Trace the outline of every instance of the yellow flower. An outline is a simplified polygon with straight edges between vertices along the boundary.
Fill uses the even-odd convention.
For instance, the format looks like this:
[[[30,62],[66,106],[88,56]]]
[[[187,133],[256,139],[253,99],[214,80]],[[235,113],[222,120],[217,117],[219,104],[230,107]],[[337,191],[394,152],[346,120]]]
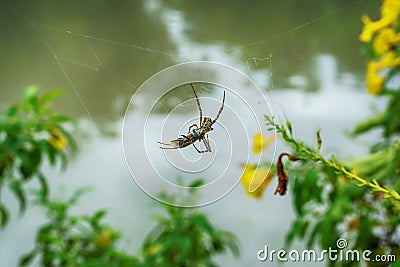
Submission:
[[[366,83],[368,92],[372,95],[378,95],[382,92],[383,88],[383,84],[386,78],[380,75],[380,71],[390,68],[400,66],[400,57],[395,52],[391,51],[382,55],[378,61],[369,61],[367,66],[366,79]]]
[[[359,36],[360,41],[364,42],[366,43],[371,41],[374,34],[380,30],[384,28],[385,28],[392,23],[392,21],[388,19],[383,18],[377,21],[371,21],[369,17],[366,15],[362,15],[362,20],[364,24],[363,30]]]
[[[400,43],[400,34],[396,34],[394,30],[391,28],[388,28],[381,30],[374,41],[373,46],[374,51],[377,55],[381,55],[388,51],[389,50],[394,46],[399,43]]]
[[[113,239],[113,235],[111,231],[109,230],[104,230],[98,234],[95,238],[95,242],[94,240],[95,245],[102,248],[106,248],[107,247],[112,243]]]
[[[257,168],[257,166],[252,164],[245,164],[244,171],[241,178],[241,183],[244,187],[246,191],[246,196],[256,198],[258,199],[262,197],[265,190],[272,180],[274,175],[272,171],[268,168],[264,166]]]
[[[391,25],[396,27],[398,17],[400,13],[400,0],[384,0],[382,4],[381,11],[381,19],[376,21],[372,21],[367,15],[362,15],[362,20],[364,24],[364,27],[361,34],[360,33],[359,39],[363,42],[370,42],[372,39],[374,34],[383,29]]]
[[[51,128],[50,128],[49,132],[51,136],[49,137],[48,141],[56,150],[60,151],[64,149],[68,144],[68,141],[66,137],[62,134],[58,128],[54,127],[53,127]]]
[[[146,250],[146,254],[149,256],[151,256],[158,253],[162,248],[163,247],[159,244],[156,244],[151,246]]]
[[[380,94],[381,93],[383,89],[384,77],[380,76],[377,62],[373,61],[370,61],[367,66],[366,79],[366,84],[367,90],[370,94],[375,96]]]
[[[400,57],[396,52],[392,51],[388,52],[381,56],[380,60],[376,63],[378,63],[378,69],[381,70],[388,68],[391,68],[396,67],[400,65]]]
[[[381,16],[395,25],[396,25],[398,17],[400,13],[400,0],[383,0],[383,2],[381,8]]]
[[[255,154],[259,154],[265,149],[275,140],[275,136],[273,135],[264,138],[260,132],[257,133],[253,135],[253,153]]]

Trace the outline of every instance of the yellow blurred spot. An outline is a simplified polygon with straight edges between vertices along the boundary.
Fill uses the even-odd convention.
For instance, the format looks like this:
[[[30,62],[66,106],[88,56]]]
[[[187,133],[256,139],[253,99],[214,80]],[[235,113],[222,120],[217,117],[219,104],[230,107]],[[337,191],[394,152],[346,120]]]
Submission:
[[[58,128],[54,127],[53,127],[49,129],[49,132],[51,136],[49,137],[48,141],[56,150],[60,151],[64,149],[68,144],[68,141],[66,137],[61,132]]]
[[[263,136],[259,131],[258,133],[254,134],[253,139],[253,153],[255,154],[259,154],[265,149],[275,140],[275,136],[273,135],[269,136],[265,138]]]
[[[146,254],[149,256],[155,255],[156,254],[161,250],[162,246],[160,244],[156,244],[151,246],[146,250]]]
[[[257,168],[256,165],[250,164],[244,165],[244,171],[241,178],[241,183],[244,187],[248,197],[252,197],[258,199],[262,197],[265,190],[270,183],[274,175],[272,171],[268,168],[264,166]]]
[[[343,184],[341,185],[348,183],[349,181],[349,180],[345,178],[345,177],[341,175],[341,176],[338,177],[338,180],[339,184]]]
[[[113,239],[113,235],[111,231],[109,230],[104,230],[98,234],[95,239],[95,245],[102,248],[106,248],[107,247],[112,243]]]
[[[350,231],[355,231],[359,229],[360,227],[360,222],[358,218],[355,218],[351,220],[347,223],[347,230]]]

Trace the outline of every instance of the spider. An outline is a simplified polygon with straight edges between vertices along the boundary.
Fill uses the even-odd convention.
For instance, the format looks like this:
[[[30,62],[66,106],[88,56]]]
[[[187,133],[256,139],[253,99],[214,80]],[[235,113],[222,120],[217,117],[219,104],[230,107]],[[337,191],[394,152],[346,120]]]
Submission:
[[[168,143],[158,142],[159,144],[164,145],[169,147],[159,147],[162,149],[177,149],[186,147],[192,145],[196,149],[198,153],[211,152],[211,148],[208,137],[207,133],[213,130],[212,126],[218,119],[224,107],[225,97],[225,90],[223,97],[222,104],[215,119],[213,121],[211,118],[207,117],[202,118],[202,111],[199,99],[194,88],[193,84],[191,84],[192,89],[196,99],[200,117],[200,127],[196,124],[191,125],[187,134],[186,135],[182,135],[176,139],[172,140]],[[196,141],[203,142],[206,148],[205,150],[201,150],[194,145]]]

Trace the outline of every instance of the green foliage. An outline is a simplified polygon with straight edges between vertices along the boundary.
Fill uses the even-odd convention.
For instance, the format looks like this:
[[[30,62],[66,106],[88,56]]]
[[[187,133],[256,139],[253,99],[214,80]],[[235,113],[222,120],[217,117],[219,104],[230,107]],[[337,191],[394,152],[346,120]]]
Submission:
[[[308,247],[318,244],[324,249],[335,248],[338,238],[346,238],[349,245],[346,249],[370,250],[376,255],[394,255],[398,259],[400,255],[399,227],[400,223],[400,115],[400,87],[398,81],[400,70],[400,29],[397,24],[400,18],[399,9],[395,8],[392,1],[383,1],[381,8],[381,19],[374,21],[365,16],[363,17],[364,27],[360,37],[361,41],[366,43],[363,53],[369,56],[366,74],[366,84],[368,92],[374,95],[386,98],[387,107],[379,114],[375,115],[358,124],[352,133],[353,137],[357,137],[372,130],[379,130],[382,136],[370,148],[369,154],[351,160],[344,164],[332,157],[328,159],[321,155],[321,147],[322,141],[319,131],[317,135],[317,149],[312,149],[294,138],[290,122],[285,126],[275,123],[273,119],[267,118],[267,123],[277,130],[281,135],[286,143],[290,144],[297,155],[302,158],[301,163],[291,168],[290,175],[292,182],[292,191],[295,209],[297,216],[286,238],[287,245],[291,244],[295,238],[307,240]],[[330,262],[329,266],[344,265],[359,265],[359,262]],[[391,262],[369,262],[368,266],[389,266]],[[397,38],[387,38],[388,33]],[[357,181],[357,185],[350,181]]]
[[[64,168],[67,163],[67,159],[64,148],[68,145],[74,149],[75,143],[72,137],[63,126],[65,124],[71,124],[73,121],[68,117],[63,115],[55,114],[49,106],[53,100],[63,93],[58,90],[48,92],[41,97],[38,96],[39,88],[34,85],[27,87],[24,93],[23,102],[12,106],[0,114],[0,197],[3,190],[7,188],[13,193],[19,202],[20,212],[25,212],[27,201],[24,185],[35,177],[38,181],[41,189],[45,194],[48,190],[47,182],[40,170],[41,165],[46,161],[46,155],[50,165],[55,166],[59,161]],[[8,221],[9,216],[9,212],[0,198],[0,227],[5,227]]]
[[[211,223],[205,214],[199,212],[195,209],[175,207],[164,205],[164,207],[167,212],[168,216],[158,218],[158,223],[152,231],[147,236],[142,246],[142,253],[144,260],[142,267],[162,266],[160,267],[190,266],[193,267],[200,266],[219,266],[211,259],[215,255],[224,253],[228,248],[234,256],[239,256],[239,249],[238,242],[234,234],[220,229]]]
[[[274,122],[274,120],[267,117],[267,123],[280,133],[284,141],[291,145],[295,155],[302,159],[294,166],[290,164],[289,173],[294,209],[297,215],[286,237],[286,245],[290,246],[296,238],[306,240],[309,248],[317,244],[323,249],[336,248],[338,239],[345,237],[350,245],[347,249],[370,250],[376,253],[400,255],[400,246],[396,231],[400,221],[400,197],[397,186],[398,182],[396,167],[399,163],[396,159],[399,155],[398,142],[394,141],[392,146],[385,151],[372,153],[347,164],[341,163],[332,156],[329,160],[321,154],[322,139],[319,130],[317,134],[317,149],[313,149],[294,138],[292,130]],[[330,266],[341,266],[341,264],[349,264],[358,265],[358,262],[330,262]],[[392,189],[380,184],[393,185]]]
[[[176,207],[165,204],[162,206],[166,212],[166,216],[157,215],[155,217],[158,223],[147,236],[142,245],[142,252],[143,262],[141,267],[148,267],[157,266],[164,267],[187,266],[193,267],[208,266],[219,266],[214,262],[212,257],[230,250],[235,257],[239,256],[239,244],[237,239],[233,233],[219,229],[216,225],[212,224],[205,214],[200,212],[195,208]],[[183,198],[189,203],[194,203],[194,200],[197,196],[196,188],[204,184],[204,180],[198,179],[189,184],[191,194],[186,196],[167,195],[166,193],[161,193],[162,199],[168,199],[172,202],[175,197]]]
[[[106,214],[106,210],[99,210],[90,215],[72,215],[68,212],[77,202],[82,195],[88,192],[88,188],[81,188],[74,193],[67,201],[50,201],[43,193],[43,191],[37,191],[35,202],[46,210],[48,222],[39,228],[36,237],[36,244],[32,251],[22,256],[19,262],[19,266],[26,266],[33,262],[38,257],[41,266],[116,266],[138,266],[138,261],[136,258],[116,249],[116,242],[120,237],[118,231],[114,229],[110,226],[102,222],[103,219]]]
[[[232,233],[220,229],[211,223],[205,214],[191,208],[179,208],[166,205],[161,206],[167,211],[167,216],[156,215],[158,223],[147,236],[141,248],[141,260],[132,255],[117,249],[117,243],[120,236],[117,230],[102,222],[106,214],[106,210],[99,210],[90,215],[70,215],[70,209],[75,206],[82,195],[88,192],[88,188],[80,188],[66,201],[50,201],[44,193],[40,190],[35,191],[35,203],[44,208],[47,215],[47,222],[38,229],[34,248],[20,258],[19,265],[25,266],[38,261],[41,266],[106,266],[153,267],[188,266],[192,267],[201,266],[217,266],[211,257],[225,252],[229,249],[235,257],[239,255],[239,247],[237,239]],[[197,180],[192,183],[193,186],[200,185],[203,181]]]
[[[26,183],[35,178],[40,186],[39,190],[33,190],[35,194],[34,202],[46,210],[47,222],[38,229],[35,242],[34,248],[19,259],[19,266],[26,266],[38,262],[42,266],[154,266],[216,266],[211,257],[230,249],[236,257],[239,253],[238,242],[232,233],[218,229],[215,225],[211,224],[206,215],[193,209],[187,209],[164,206],[170,217],[160,217],[158,224],[148,236],[145,241],[142,248],[143,261],[116,248],[116,243],[120,237],[119,232],[102,221],[107,211],[99,210],[90,215],[70,215],[70,209],[75,206],[82,195],[87,192],[87,188],[79,189],[66,201],[53,201],[48,199],[49,189],[47,179],[40,170],[46,159],[52,167],[60,163],[65,169],[67,162],[66,148],[69,144],[74,151],[76,146],[72,137],[63,126],[74,122],[66,116],[55,114],[49,107],[50,102],[60,95],[61,91],[53,91],[38,97],[38,87],[30,86],[25,90],[24,101],[20,104],[14,105],[0,115],[0,190],[7,189],[14,193],[19,202],[21,211],[25,210],[27,205],[30,201],[26,194]],[[0,200],[0,224],[3,228],[8,222],[9,212],[4,204]],[[195,195],[196,188],[203,185],[204,181],[198,179],[189,185],[191,197]],[[170,198],[176,196],[164,196]]]

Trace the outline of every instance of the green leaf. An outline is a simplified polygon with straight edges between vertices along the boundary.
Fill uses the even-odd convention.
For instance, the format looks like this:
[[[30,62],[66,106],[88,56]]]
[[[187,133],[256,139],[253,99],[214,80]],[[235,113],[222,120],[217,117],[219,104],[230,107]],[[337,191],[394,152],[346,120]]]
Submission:
[[[92,187],[88,186],[86,186],[84,187],[78,188],[73,194],[68,201],[69,204],[72,205],[73,205],[78,201],[81,196],[87,193],[92,191]]]
[[[39,87],[36,85],[31,85],[25,89],[24,96],[24,108],[27,112],[32,110],[36,113],[39,109],[37,94],[38,90],[39,92]]]
[[[199,187],[205,184],[205,183],[204,179],[198,179],[194,181],[187,186],[189,187]]]
[[[190,237],[191,236],[181,236],[174,238],[174,242],[179,248],[179,257],[183,260],[187,258],[189,256],[190,258],[190,252],[192,249],[192,243]]]
[[[25,102],[29,102],[32,98],[36,98],[37,94],[37,93],[39,90],[39,86],[35,84],[33,84],[26,87],[26,89],[24,91],[24,95],[23,95]]]
[[[61,170],[65,171],[67,167],[68,163],[68,159],[66,154],[62,151],[57,154],[60,156],[61,162]]]
[[[372,221],[368,216],[363,216],[360,220],[360,228],[358,232],[358,235],[355,246],[357,247],[364,248],[373,248],[378,247],[379,243],[379,238],[374,235],[372,231],[373,227],[376,222]]]
[[[38,229],[36,237],[36,242],[41,243],[47,240],[53,228],[53,225],[49,224],[47,224]]]
[[[93,219],[96,221],[100,221],[106,214],[107,216],[107,211],[104,209],[100,210],[96,211],[97,212],[93,215]]]
[[[28,188],[27,190],[28,194],[33,196],[32,203],[32,204],[42,206],[46,205],[45,204],[48,200],[45,196],[43,190],[34,189],[32,188]]]
[[[45,105],[57,98],[64,94],[64,91],[62,90],[52,90],[52,91],[45,93],[42,97],[40,103],[41,101],[41,104]]]
[[[51,119],[52,122],[58,124],[60,123],[73,122],[74,120],[68,116],[62,115],[54,115],[56,116],[52,116]]]
[[[343,214],[347,214],[348,211],[352,209],[351,208],[349,205],[350,202],[347,195],[341,195],[341,196],[336,198],[336,199],[331,205],[329,211],[329,215],[330,219],[334,224],[343,220]]]
[[[342,185],[340,189],[340,192],[347,197],[349,202],[352,203],[357,201],[362,198],[366,191],[366,188],[357,186],[353,183],[347,183],[343,185]]]
[[[197,213],[199,214],[194,214],[191,218],[192,221],[196,223],[196,225],[200,227],[204,231],[211,235],[213,235],[214,231],[214,229],[212,225],[203,214]]]
[[[160,238],[161,232],[162,234],[165,229],[164,226],[161,224],[157,224],[147,235],[144,240],[142,246],[142,251],[144,252],[147,248],[151,246],[153,242],[157,241],[161,241]],[[165,238],[165,233],[164,236]]]
[[[0,204],[0,227],[3,228],[6,226],[9,220],[9,213],[5,206],[1,203]]]
[[[297,218],[292,224],[290,232],[287,234],[286,239],[286,244],[291,245],[294,239],[294,238],[298,237],[301,239],[303,239],[307,231],[309,224],[310,223],[301,218]]]
[[[18,112],[18,107],[14,105],[15,106],[12,106],[8,109],[6,113],[9,118],[14,117]]]
[[[204,185],[205,183],[204,179],[198,179],[194,181],[188,185],[189,189],[190,194],[191,193],[195,193],[197,191],[198,187],[200,187]]]
[[[19,260],[18,265],[21,266],[26,266],[35,258],[37,254],[37,250],[35,248],[34,250],[22,256]]]
[[[46,149],[49,162],[51,166],[54,166],[56,163],[56,157],[57,151],[52,145],[47,142],[46,143]]]
[[[315,224],[314,228],[311,232],[309,236],[309,238],[307,242],[307,247],[310,248],[312,247],[318,234],[320,234],[321,230],[321,227],[323,223],[323,220],[322,220]]]
[[[23,189],[20,182],[18,181],[13,181],[9,186],[9,187],[19,201],[19,207],[20,213],[22,213],[26,210],[27,202],[24,190]]]
[[[310,168],[307,166],[303,166],[303,172],[299,175],[298,171],[292,171],[295,173],[292,175],[296,175],[294,180],[292,190],[294,198],[294,206],[298,215],[302,216],[309,211],[304,208],[307,203],[312,201],[321,202],[322,197],[321,195],[323,191],[321,186],[318,183],[319,178],[319,174],[317,170],[312,167]]]
[[[152,219],[161,223],[166,223],[164,222],[168,221],[168,218],[167,218],[162,215],[156,214],[152,214],[151,217]]]
[[[99,228],[101,228],[100,223],[100,222],[104,217],[107,213],[108,212],[104,209],[96,211],[94,215],[89,219],[89,221],[91,225],[94,229]]]
[[[72,135],[62,127],[59,126],[58,128],[65,137],[67,138],[70,149],[71,147],[72,152],[73,152],[77,151],[78,147]],[[71,122],[73,122],[72,120]]]
[[[337,234],[336,225],[337,221],[332,220],[329,215],[328,215],[323,218],[321,226],[321,232],[317,234],[321,235],[320,236],[320,240],[321,244],[320,244],[323,248],[334,247],[336,246],[336,242],[340,237],[338,233]]]
[[[392,264],[391,267],[400,267],[400,261],[398,260]]]
[[[223,240],[225,244],[230,250],[234,257],[239,257],[240,255],[240,245],[238,240],[234,234],[228,231],[224,231],[221,233],[223,236]]]
[[[46,179],[46,177],[41,173],[38,174],[38,178],[41,188],[42,198],[47,200],[48,198],[48,194],[49,190],[48,189],[48,185]]]
[[[41,161],[41,151],[37,145],[36,143],[33,143],[34,148],[30,151],[25,150],[25,151],[20,152],[18,156],[21,160],[21,162],[20,171],[23,176],[24,179],[27,179],[37,172],[38,169]]]

